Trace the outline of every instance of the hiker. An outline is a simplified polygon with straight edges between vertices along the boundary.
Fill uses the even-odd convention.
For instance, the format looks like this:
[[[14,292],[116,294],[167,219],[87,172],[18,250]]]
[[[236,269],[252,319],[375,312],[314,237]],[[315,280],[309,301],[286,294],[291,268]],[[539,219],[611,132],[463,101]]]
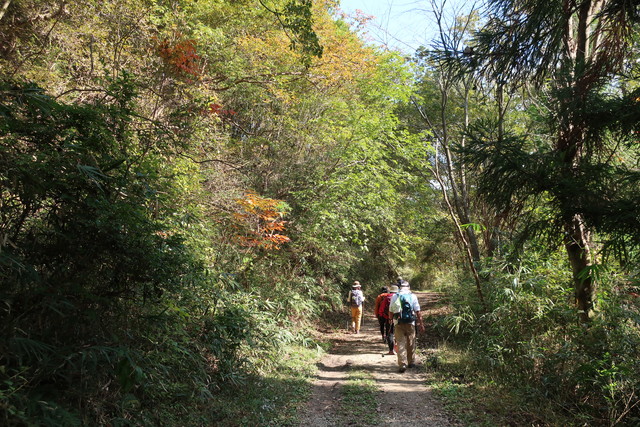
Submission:
[[[389,350],[387,355],[395,355],[394,346],[394,329],[393,314],[389,310],[392,298],[395,296],[399,289],[397,285],[393,284],[389,287],[389,292],[385,298],[381,303],[379,311],[380,315],[384,317],[386,322],[385,326],[386,338],[386,342],[388,346]]]
[[[347,300],[351,307],[351,316],[352,322],[351,327],[357,335],[359,334],[362,315],[363,313],[363,305],[365,298],[362,292],[360,282],[358,281],[354,281],[352,289],[349,293]]]
[[[387,317],[383,314],[384,309],[380,310],[382,309],[381,302],[383,302],[389,294],[389,289],[385,285],[381,289],[380,294],[376,298],[374,306],[374,314],[378,320],[383,342],[386,342],[386,337],[387,335],[386,330],[388,329],[387,324]]]
[[[411,368],[415,367],[415,361],[414,357],[416,344],[416,336],[415,325],[417,320],[420,333],[424,332],[424,327],[421,315],[419,302],[416,296],[410,290],[410,286],[408,282],[403,280],[397,294],[393,296],[391,302],[389,310],[394,314],[394,322],[395,336],[398,348],[397,355],[397,359],[400,373],[406,372],[407,367]]]

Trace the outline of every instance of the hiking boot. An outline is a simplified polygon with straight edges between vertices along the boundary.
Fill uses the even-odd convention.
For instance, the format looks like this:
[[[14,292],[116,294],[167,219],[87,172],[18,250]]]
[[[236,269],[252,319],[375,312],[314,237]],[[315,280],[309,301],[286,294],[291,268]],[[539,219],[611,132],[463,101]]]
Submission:
[[[392,350],[388,352],[387,355],[396,355],[396,353]]]
[[[403,365],[399,367],[399,373],[404,373],[406,370],[406,365],[403,364]]]

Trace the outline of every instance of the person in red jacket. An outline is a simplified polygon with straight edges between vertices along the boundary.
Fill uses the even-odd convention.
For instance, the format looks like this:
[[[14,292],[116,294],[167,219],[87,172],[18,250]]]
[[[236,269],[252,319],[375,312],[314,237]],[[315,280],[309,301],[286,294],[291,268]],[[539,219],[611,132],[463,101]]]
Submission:
[[[386,342],[387,332],[387,319],[380,311],[381,303],[389,294],[389,288],[385,286],[381,288],[381,292],[376,298],[374,306],[374,314],[378,320],[383,342]]]
[[[399,289],[397,285],[393,284],[386,295],[381,301],[377,312],[379,317],[384,323],[386,340],[389,350],[388,355],[395,355],[394,346],[395,345],[394,338],[394,329],[393,314],[390,310],[391,301],[398,291]]]

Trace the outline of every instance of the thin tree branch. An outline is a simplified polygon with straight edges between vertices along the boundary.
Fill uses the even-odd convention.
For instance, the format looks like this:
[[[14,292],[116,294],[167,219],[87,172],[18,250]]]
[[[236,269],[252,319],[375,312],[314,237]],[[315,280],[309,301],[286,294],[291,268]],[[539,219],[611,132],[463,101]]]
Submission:
[[[1,21],[5,14],[11,2],[11,0],[5,0],[5,1],[1,9],[0,10],[0,21]]]

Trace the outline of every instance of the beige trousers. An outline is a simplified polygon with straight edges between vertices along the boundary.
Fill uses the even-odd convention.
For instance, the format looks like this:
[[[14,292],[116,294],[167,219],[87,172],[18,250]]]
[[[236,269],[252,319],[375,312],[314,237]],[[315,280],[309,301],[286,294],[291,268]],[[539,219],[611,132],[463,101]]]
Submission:
[[[399,323],[395,325],[395,339],[398,345],[397,358],[399,368],[414,363],[415,341],[415,327],[413,324],[403,323]]]
[[[352,328],[355,332],[359,332],[360,328],[361,321],[362,315],[362,305],[358,307],[351,307],[351,310]]]

